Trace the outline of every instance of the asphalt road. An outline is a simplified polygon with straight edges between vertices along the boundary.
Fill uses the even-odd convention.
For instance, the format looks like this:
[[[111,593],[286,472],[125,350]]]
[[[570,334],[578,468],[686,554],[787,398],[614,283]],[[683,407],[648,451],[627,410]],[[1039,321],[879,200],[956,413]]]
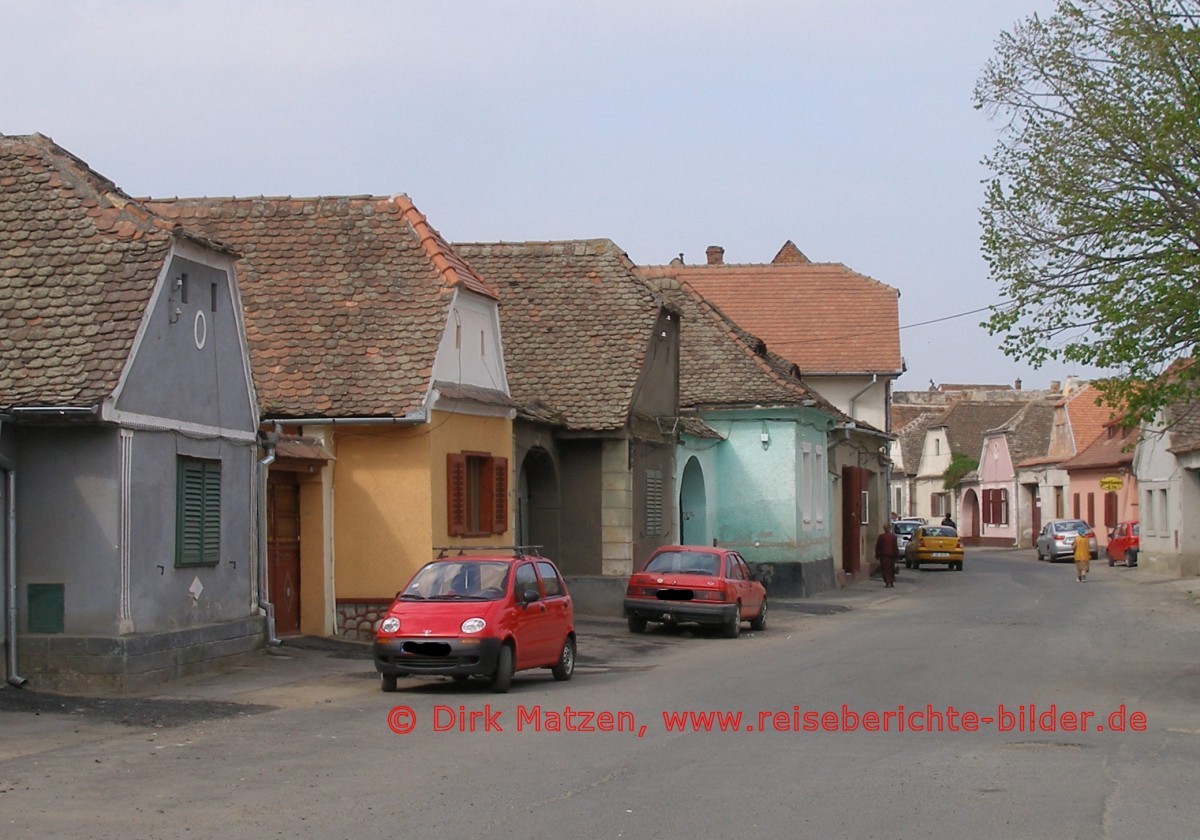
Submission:
[[[507,696],[442,681],[403,681],[397,694],[380,693],[368,661],[343,647],[283,650],[238,673],[176,685],[164,696],[101,703],[0,692],[0,832],[7,837],[300,837],[957,838],[1200,838],[1196,785],[1200,756],[1199,606],[1175,583],[1151,581],[1138,570],[1095,565],[1088,583],[1076,583],[1071,565],[1037,563],[1030,552],[970,550],[964,572],[902,570],[894,591],[869,582],[821,599],[775,604],[768,631],[730,640],[684,632],[629,636],[618,621],[581,622],[580,667],[569,683],[554,683],[545,672],[519,676]]]

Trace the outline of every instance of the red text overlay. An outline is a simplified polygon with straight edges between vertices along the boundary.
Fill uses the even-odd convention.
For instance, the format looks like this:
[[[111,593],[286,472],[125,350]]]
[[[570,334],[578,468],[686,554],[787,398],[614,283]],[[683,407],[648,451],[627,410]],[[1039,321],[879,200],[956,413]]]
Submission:
[[[630,733],[640,738],[653,730],[670,733],[906,733],[980,732],[1025,733],[1146,732],[1147,714],[1122,705],[1112,711],[1084,710],[1029,703],[1020,705],[1001,704],[984,712],[929,704],[917,708],[900,705],[888,710],[858,710],[844,704],[836,709],[808,709],[797,705],[785,710],[664,710],[657,716],[640,718],[631,711],[583,709],[570,706],[551,708],[540,705],[518,705],[513,709],[499,709],[487,704],[481,709],[471,709],[463,705],[436,705],[420,714],[410,706],[394,706],[388,714],[388,727],[397,734],[409,734],[420,729],[436,733],[560,732],[565,733]]]

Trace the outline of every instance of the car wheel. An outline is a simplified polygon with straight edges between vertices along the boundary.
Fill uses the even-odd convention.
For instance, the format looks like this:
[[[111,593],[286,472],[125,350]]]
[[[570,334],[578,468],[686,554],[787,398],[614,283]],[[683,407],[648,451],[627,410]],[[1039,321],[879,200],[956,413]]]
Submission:
[[[920,570],[922,564],[918,561],[913,561],[912,567],[917,570]]]
[[[767,621],[768,609],[767,600],[763,599],[761,606],[760,614],[750,621],[750,628],[754,631],[761,632],[767,630]]]
[[[1108,566],[1111,567],[1115,566],[1115,558],[1109,553],[1107,557],[1108,562]]]
[[[909,559],[905,558],[904,565],[906,569],[911,569],[912,567],[912,563]]]
[[[647,626],[647,620],[643,618],[635,616],[630,616],[628,619],[628,628],[631,633],[645,633]]]
[[[391,674],[386,674],[380,673],[381,682],[380,685],[381,691],[390,693],[397,691],[397,675]]]
[[[553,678],[558,681],[565,681],[570,679],[573,674],[576,658],[576,645],[575,640],[569,636],[565,640],[558,663],[551,668]]]
[[[457,683],[464,684],[470,681],[470,677],[467,675],[461,674],[457,674],[452,676],[453,681]]]
[[[497,661],[496,668],[490,682],[490,687],[493,693],[507,693],[511,685],[514,673],[514,661],[513,648],[506,644],[501,646]]]
[[[953,569],[961,572],[963,568],[963,564],[961,562],[957,562],[953,564]]]
[[[1036,556],[1037,562],[1041,562],[1045,559],[1040,550],[1040,548],[1035,547]]]
[[[722,635],[726,638],[737,638],[740,633],[741,618],[740,613],[740,606],[737,606],[730,618],[722,627]]]
[[[1136,567],[1138,563],[1137,551],[1127,550],[1125,557],[1125,562],[1127,567]]]

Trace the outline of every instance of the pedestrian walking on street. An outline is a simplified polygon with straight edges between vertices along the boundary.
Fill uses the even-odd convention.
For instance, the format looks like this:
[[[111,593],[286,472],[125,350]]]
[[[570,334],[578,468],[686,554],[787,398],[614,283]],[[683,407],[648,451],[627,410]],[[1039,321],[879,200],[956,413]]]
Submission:
[[[880,567],[886,588],[894,588],[895,564],[898,554],[897,539],[895,533],[886,525],[877,538],[875,545],[875,555]]]
[[[1087,574],[1090,570],[1090,547],[1088,538],[1084,533],[1078,533],[1075,538],[1073,555],[1077,574],[1077,580],[1085,583]]]

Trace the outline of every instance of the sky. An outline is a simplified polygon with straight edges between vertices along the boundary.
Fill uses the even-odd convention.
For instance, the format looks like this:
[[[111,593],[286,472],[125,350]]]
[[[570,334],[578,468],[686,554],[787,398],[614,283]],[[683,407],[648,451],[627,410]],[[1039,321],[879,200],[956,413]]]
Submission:
[[[983,157],[993,148],[1001,125],[973,107],[972,91],[1001,33],[1029,14],[1052,12],[1054,0],[522,0],[410,2],[406,0],[0,0],[0,134],[44,133],[133,196],[406,194],[451,242],[609,238],[639,264],[703,263],[707,245],[722,245],[727,263],[766,263],[790,239],[813,261],[839,263],[900,290],[901,348],[908,368],[896,387],[918,391],[934,383],[1022,384],[1027,389],[1103,372],[1051,364],[1038,370],[1004,356],[980,322],[1001,296],[980,253]]]

